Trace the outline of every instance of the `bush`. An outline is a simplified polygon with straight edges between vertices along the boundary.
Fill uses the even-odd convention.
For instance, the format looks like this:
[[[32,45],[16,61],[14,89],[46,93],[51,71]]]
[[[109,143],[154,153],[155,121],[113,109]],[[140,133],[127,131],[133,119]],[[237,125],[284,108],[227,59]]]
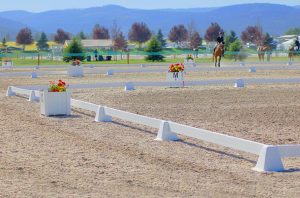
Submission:
[[[75,38],[73,38],[71,42],[67,48],[65,48],[64,53],[65,54],[63,58],[64,61],[67,62],[77,60],[83,61],[85,58],[85,57],[83,53],[83,47],[80,41]]]
[[[147,48],[144,50],[150,54],[144,59],[151,61],[163,61],[164,57],[160,53],[162,50],[161,44],[155,36],[154,37],[153,36],[148,44]]]
[[[98,61],[104,61],[104,59],[102,55],[99,55],[98,57]]]
[[[106,56],[106,61],[111,61],[112,57],[113,56]]]

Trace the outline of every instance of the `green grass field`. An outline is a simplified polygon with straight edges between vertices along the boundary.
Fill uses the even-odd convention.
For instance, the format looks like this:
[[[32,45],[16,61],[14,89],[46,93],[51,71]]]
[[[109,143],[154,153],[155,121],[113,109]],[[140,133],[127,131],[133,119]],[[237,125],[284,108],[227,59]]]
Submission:
[[[148,64],[155,63],[153,64],[162,63],[170,63],[168,64],[175,63],[179,63],[184,61],[183,58],[169,58],[167,59],[166,59],[162,62],[155,62],[147,61],[143,59],[130,59],[129,62],[131,64]],[[14,66],[31,66],[38,65],[38,60],[36,59],[32,59],[12,58]],[[124,60],[100,61],[102,62],[96,61],[92,61],[90,62],[84,61],[83,64],[127,64],[127,59],[122,59]],[[67,63],[62,61],[41,59],[40,61],[40,65],[70,65],[70,63]],[[272,57],[270,62],[287,62],[289,58],[285,57]],[[198,58],[196,59],[196,63],[211,63],[212,61],[211,57],[206,57],[204,58]],[[250,57],[246,59],[245,58],[245,62],[257,62],[259,61],[257,57]],[[222,58],[222,62],[234,62],[234,60],[226,58]],[[294,60],[299,61],[300,59],[298,57]]]

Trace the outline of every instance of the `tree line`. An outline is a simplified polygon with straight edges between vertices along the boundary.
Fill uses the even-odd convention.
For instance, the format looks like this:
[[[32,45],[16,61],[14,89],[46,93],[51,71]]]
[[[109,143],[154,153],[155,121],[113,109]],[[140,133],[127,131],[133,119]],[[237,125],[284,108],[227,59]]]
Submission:
[[[161,44],[163,48],[166,46],[166,38],[160,29],[157,33],[150,30],[150,28],[144,22],[137,22],[133,23],[127,35],[127,39],[118,25],[114,22],[110,30],[107,28],[98,24],[95,25],[90,36],[88,36],[82,31],[75,36],[59,27],[56,32],[53,38],[54,41],[60,44],[64,44],[65,40],[69,40],[73,37],[75,37],[79,39],[85,39],[89,38],[96,39],[112,39],[114,42],[114,50],[125,50],[127,47],[127,41],[133,42],[138,44],[139,48],[146,42],[150,40],[152,36],[156,37]],[[179,47],[183,48],[196,49],[202,44],[202,40],[204,39],[207,42],[211,42],[215,41],[220,31],[224,31],[222,27],[218,23],[214,22],[206,29],[203,39],[200,34],[194,24],[195,23],[191,23],[186,26],[182,24],[174,25],[170,30],[167,36],[168,39]],[[271,44],[273,38],[267,33],[264,35],[261,28],[257,26],[249,26],[240,34],[240,40],[233,30],[225,33],[226,48],[229,49],[231,44],[235,42],[245,43],[253,43],[258,45],[267,44]],[[31,30],[28,28],[23,28],[18,33],[16,39],[17,44],[24,45],[32,44],[34,41]],[[43,31],[37,41],[37,48],[40,50],[47,50],[49,47],[47,43],[48,39],[46,34]],[[2,42],[6,42],[5,37]]]

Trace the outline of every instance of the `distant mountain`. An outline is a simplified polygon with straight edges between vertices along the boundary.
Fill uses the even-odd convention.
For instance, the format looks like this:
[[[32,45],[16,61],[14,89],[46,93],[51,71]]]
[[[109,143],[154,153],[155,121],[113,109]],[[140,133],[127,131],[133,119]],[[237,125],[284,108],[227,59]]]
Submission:
[[[26,25],[22,24],[22,23],[7,19],[0,16],[0,38],[2,42],[2,38],[7,35],[14,36],[16,35],[21,28],[26,27]],[[9,39],[13,39],[15,38],[11,38]]]
[[[259,24],[263,26],[263,31],[275,35],[280,35],[287,31],[289,28],[300,27],[300,6],[288,6],[273,4],[260,3],[258,4],[245,4],[214,8],[169,9],[149,10],[137,9],[131,9],[113,5],[83,9],[55,10],[38,13],[33,13],[22,11],[12,11],[0,12],[0,35],[8,32],[15,36],[16,30],[23,26],[27,26],[37,31],[43,31],[49,34],[54,34],[59,27],[74,34],[83,31],[90,34],[95,24],[99,24],[110,28],[115,20],[126,34],[134,22],[145,22],[154,32],[161,28],[166,36],[173,25],[182,24],[187,24],[193,21],[203,37],[208,26],[213,22],[218,22],[225,31],[235,30],[238,35],[248,26]]]

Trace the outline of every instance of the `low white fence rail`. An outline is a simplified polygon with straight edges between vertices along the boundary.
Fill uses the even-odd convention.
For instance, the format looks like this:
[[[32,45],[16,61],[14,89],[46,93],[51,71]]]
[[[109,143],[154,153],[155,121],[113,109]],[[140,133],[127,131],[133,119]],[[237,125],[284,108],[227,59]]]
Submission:
[[[91,103],[73,99],[71,99],[71,106],[73,107],[91,111],[96,113],[95,121],[100,122],[108,122],[112,121],[112,117],[131,122],[148,126],[159,129],[156,140],[162,140],[160,141],[175,140],[179,139],[176,134],[183,135],[212,143],[250,153],[254,154],[259,156],[257,163],[254,170],[266,172],[279,172],[284,171],[282,160],[282,158],[289,157],[300,157],[300,145],[268,145],[235,137],[210,131],[180,124],[170,121],[166,121],[132,113],[111,108]],[[25,95],[29,97],[29,101],[37,101],[39,97],[38,91],[29,90],[12,87],[8,87],[7,96],[12,96],[16,94]],[[31,96],[34,99],[30,100]]]

